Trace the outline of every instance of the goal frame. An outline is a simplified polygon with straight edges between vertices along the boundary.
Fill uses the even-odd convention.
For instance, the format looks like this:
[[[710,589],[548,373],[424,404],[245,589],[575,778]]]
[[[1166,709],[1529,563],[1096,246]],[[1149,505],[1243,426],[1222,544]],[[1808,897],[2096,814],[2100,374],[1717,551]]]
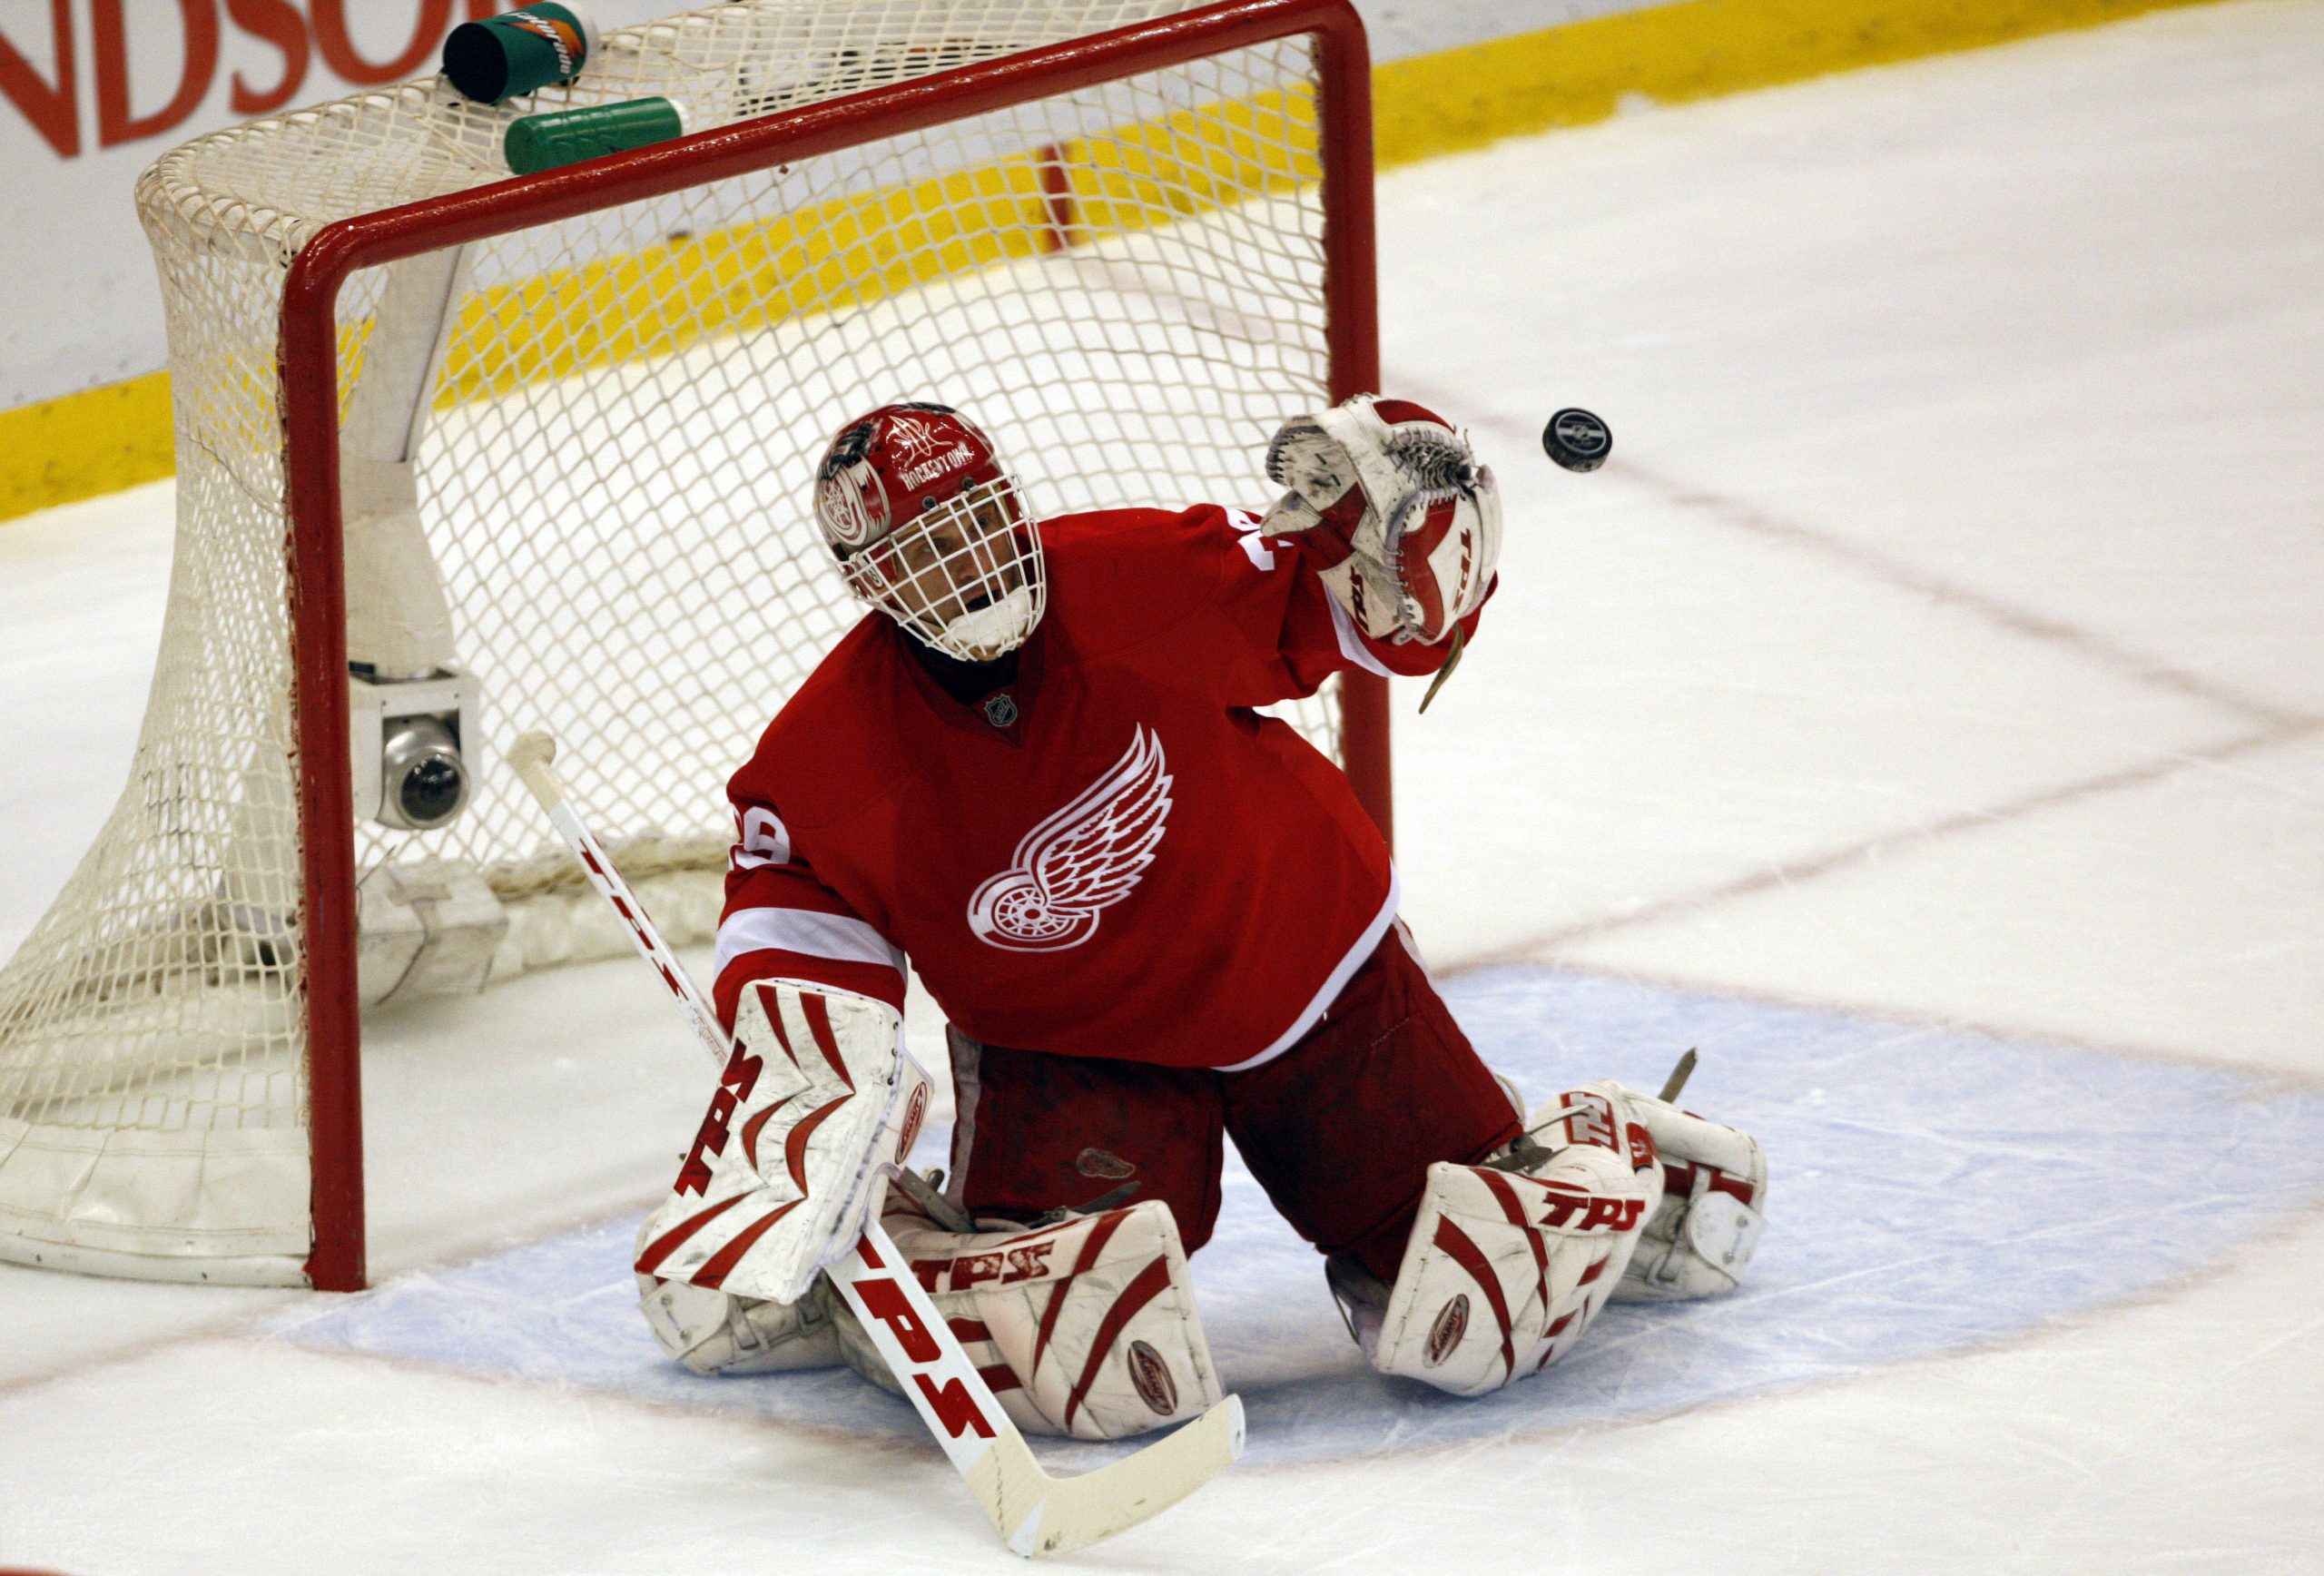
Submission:
[[[1369,49],[1362,20],[1348,0],[1236,0],[812,104],[576,165],[351,217],[325,226],[290,261],[284,284],[278,350],[290,534],[286,544],[301,877],[312,1241],[305,1275],[316,1290],[357,1291],[367,1285],[359,1022],[357,985],[356,845],[348,733],[346,606],[340,455],[338,297],[355,271],[838,151],[875,135],[917,131],[1210,55],[1305,34],[1315,39],[1329,390],[1333,401],[1379,389]],[[1356,796],[1384,832],[1392,832],[1387,683],[1374,674],[1349,673],[1341,676],[1341,755]]]

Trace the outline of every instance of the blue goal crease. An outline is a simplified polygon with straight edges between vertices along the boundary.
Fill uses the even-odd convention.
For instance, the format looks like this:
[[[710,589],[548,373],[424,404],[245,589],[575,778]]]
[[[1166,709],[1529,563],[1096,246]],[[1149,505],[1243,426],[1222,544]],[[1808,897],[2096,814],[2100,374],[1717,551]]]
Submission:
[[[1215,1362],[1248,1410],[1250,1461],[1298,1462],[1495,1440],[1589,1423],[1664,1415],[1709,1403],[1992,1345],[2168,1285],[2302,1209],[2324,1187],[2324,1095],[2257,1075],[1892,1022],[1536,966],[1473,971],[1446,983],[1446,996],[1485,1059],[1538,1102],[1561,1087],[1609,1076],[1656,1088],[1681,1049],[1701,1048],[1687,1104],[1758,1134],[1770,1155],[1769,1227],[1743,1290],[1706,1303],[1612,1305],[1572,1354],[1541,1377],[1467,1402],[1372,1374],[1347,1337],[1313,1250],[1279,1220],[1231,1153],[1221,1218],[1194,1272]],[[628,1265],[634,1222],[594,1226],[283,1315],[269,1330],[317,1349],[359,1351],[886,1438],[919,1433],[911,1408],[843,1370],[716,1380],[695,1377],[665,1357],[638,1315]],[[1054,1442],[1043,1453],[1068,1467],[1108,1460],[1114,1448]]]

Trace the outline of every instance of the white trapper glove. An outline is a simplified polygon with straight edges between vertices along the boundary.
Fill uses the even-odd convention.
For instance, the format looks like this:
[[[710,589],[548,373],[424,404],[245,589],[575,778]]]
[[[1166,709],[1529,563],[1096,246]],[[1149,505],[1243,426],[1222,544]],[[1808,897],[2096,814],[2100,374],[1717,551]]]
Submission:
[[[818,1271],[850,1250],[883,1196],[885,1167],[903,1163],[924,1119],[930,1096],[927,1077],[901,1048],[901,1016],[882,1002],[776,980],[759,980],[744,988],[736,1013],[733,1050],[711,1105],[668,1199],[649,1218],[634,1267],[644,1276],[777,1303],[794,1303],[809,1290]]]
[[[1409,401],[1359,395],[1333,409],[1285,423],[1270,443],[1265,465],[1270,478],[1289,489],[1261,521],[1261,535],[1298,535],[1319,564],[1320,577],[1365,636],[1437,645],[1484,600],[1494,577],[1502,534],[1498,488],[1490,468],[1478,463],[1466,438],[1432,412]]]

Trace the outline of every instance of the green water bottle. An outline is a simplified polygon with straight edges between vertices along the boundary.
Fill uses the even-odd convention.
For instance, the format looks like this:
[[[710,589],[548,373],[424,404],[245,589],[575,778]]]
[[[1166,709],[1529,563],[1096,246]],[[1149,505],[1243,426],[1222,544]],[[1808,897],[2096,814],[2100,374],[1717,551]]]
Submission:
[[[517,175],[529,174],[682,136],[690,129],[684,107],[665,97],[652,97],[524,116],[511,122],[505,135],[504,149],[509,169]]]
[[[597,45],[597,31],[585,12],[574,5],[544,0],[492,18],[459,25],[447,36],[442,57],[443,73],[461,94],[471,99],[496,104],[550,84],[571,82],[580,75]]]

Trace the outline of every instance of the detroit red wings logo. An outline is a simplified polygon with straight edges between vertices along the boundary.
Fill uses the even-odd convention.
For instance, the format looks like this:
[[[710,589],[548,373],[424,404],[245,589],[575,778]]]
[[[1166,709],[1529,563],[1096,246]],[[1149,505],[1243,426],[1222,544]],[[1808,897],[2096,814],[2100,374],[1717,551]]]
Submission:
[[[1139,725],[1125,755],[1074,800],[1034,827],[1016,846],[1012,866],[984,882],[971,897],[967,918],[979,939],[1002,950],[1027,951],[1061,950],[1080,945],[1097,931],[1101,910],[1123,901],[1137,887],[1166,830],[1173,781],[1157,737]]]
[[[860,467],[825,476],[820,483],[822,515],[833,537],[844,547],[858,547],[870,541],[876,532]]]

